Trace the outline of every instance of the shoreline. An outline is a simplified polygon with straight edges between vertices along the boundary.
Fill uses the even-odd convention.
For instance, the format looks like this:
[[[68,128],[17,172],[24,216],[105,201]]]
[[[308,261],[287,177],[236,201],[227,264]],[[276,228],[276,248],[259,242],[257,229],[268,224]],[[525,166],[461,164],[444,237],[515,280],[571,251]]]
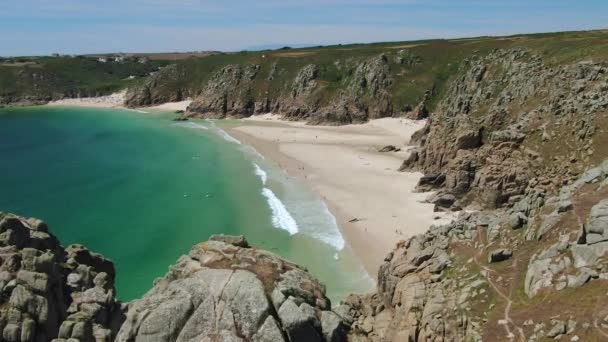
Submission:
[[[414,191],[422,173],[398,172],[399,167],[409,154],[408,145],[412,134],[424,126],[424,121],[417,121],[400,118],[386,118],[374,120],[364,124],[337,126],[309,126],[304,123],[283,120],[277,115],[266,114],[254,116],[234,122],[219,121],[218,125],[231,136],[253,148],[276,164],[289,175],[303,181],[323,200],[330,212],[336,219],[339,230],[345,241],[359,258],[367,272],[374,280],[385,257],[399,241],[427,231],[432,224],[446,224],[454,217],[448,213],[434,213],[432,204],[422,202],[432,193],[418,193]],[[122,92],[103,97],[72,99],[54,101],[48,106],[64,106],[110,108],[154,112],[164,112],[185,110],[191,101],[174,102],[149,107],[127,108],[122,105],[126,93]],[[386,145],[393,145],[401,151],[381,153],[377,151]]]
[[[153,106],[129,108],[124,106],[124,103],[126,94],[126,90],[109,95],[97,97],[77,98],[68,98],[60,100],[52,101],[44,105],[47,106],[82,107],[97,108],[107,108],[133,110],[141,111],[160,112],[185,111],[192,101],[191,100],[187,100],[176,102],[169,102]]]
[[[396,243],[411,236],[427,231],[430,225],[448,223],[452,217],[449,213],[434,213],[432,204],[422,203],[431,193],[417,193],[413,191],[422,174],[396,171],[407,155],[407,145],[413,133],[424,126],[424,122],[395,118],[378,119],[365,124],[340,126],[308,126],[303,123],[281,120],[275,115],[267,114],[241,120],[235,124],[223,125],[223,129],[240,141],[255,148],[258,152],[275,163],[289,175],[305,182],[326,204],[329,210],[335,217],[345,241],[359,258],[368,273],[374,278],[387,253],[391,251]],[[377,150],[387,145],[394,145],[404,151],[382,153]]]

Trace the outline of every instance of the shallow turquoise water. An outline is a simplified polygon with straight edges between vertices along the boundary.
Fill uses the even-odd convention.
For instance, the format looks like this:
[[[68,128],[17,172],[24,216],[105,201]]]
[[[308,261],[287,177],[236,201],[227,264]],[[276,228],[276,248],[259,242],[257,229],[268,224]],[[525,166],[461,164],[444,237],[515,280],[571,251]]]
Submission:
[[[252,244],[272,251],[309,268],[311,272],[327,285],[330,297],[335,300],[349,293],[369,290],[372,283],[348,247],[341,249],[343,241],[323,203],[303,185],[291,180],[271,162],[227,136],[211,122],[173,123],[169,114],[147,114],[124,110],[40,107],[34,108],[0,109],[0,210],[44,219],[64,244],[81,243],[113,260],[117,269],[117,288],[120,299],[129,300],[139,296],[149,289],[154,279],[163,275],[171,264],[194,244],[206,240],[212,233],[245,234]]]

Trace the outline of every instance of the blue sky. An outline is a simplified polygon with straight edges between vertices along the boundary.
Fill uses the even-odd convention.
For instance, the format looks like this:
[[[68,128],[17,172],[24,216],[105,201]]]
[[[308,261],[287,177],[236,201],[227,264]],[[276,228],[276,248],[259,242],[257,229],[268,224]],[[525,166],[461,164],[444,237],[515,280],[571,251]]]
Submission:
[[[56,53],[141,52],[169,51],[218,50],[233,51],[267,44],[326,44],[464,37],[471,36],[608,28],[608,0],[417,0],[233,0],[216,1],[206,0],[0,0],[0,55],[31,55]]]

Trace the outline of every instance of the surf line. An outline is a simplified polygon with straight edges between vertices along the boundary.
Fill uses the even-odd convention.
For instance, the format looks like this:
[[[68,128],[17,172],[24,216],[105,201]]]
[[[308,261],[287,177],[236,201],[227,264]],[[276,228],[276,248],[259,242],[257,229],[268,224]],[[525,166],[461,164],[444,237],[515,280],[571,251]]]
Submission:
[[[253,163],[256,175],[260,178],[264,186],[261,193],[266,199],[272,213],[272,217],[271,220],[273,225],[277,228],[288,231],[292,236],[300,231],[295,220],[291,215],[281,200],[275,195],[273,191],[266,187],[266,183],[268,178],[267,174],[257,163]]]

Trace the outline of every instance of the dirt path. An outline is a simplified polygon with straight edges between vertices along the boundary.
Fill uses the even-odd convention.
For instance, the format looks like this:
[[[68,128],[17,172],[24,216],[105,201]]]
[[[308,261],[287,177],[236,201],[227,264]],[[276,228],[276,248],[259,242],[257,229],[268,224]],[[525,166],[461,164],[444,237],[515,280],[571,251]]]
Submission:
[[[503,325],[509,339],[514,339],[515,337],[509,325],[512,325],[518,333],[521,341],[525,342],[526,338],[522,328],[515,324],[511,318],[510,315],[512,305],[511,294],[510,292],[508,296],[500,290],[500,288],[492,281],[491,274],[495,272],[495,271],[481,264],[478,259],[484,254],[484,252],[494,243],[490,243],[477,253],[473,259],[476,265],[486,272],[482,273],[484,277],[499,296],[505,300],[506,304],[504,311],[504,315],[503,319],[498,322],[505,321]],[[516,258],[513,263],[512,268],[516,268],[517,264]]]

